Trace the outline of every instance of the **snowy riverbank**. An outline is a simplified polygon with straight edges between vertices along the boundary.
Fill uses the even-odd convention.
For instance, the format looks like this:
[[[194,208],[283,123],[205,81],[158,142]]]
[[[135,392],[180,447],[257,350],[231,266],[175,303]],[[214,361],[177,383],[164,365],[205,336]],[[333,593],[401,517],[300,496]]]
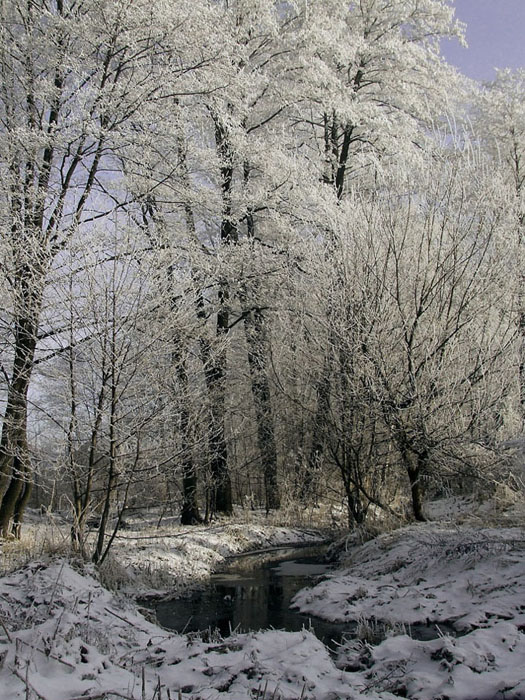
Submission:
[[[324,540],[324,536],[317,530],[285,527],[250,523],[229,523],[209,526],[183,527],[167,523],[163,528],[148,531],[127,529],[120,534],[114,545],[110,563],[104,576],[115,576],[118,587],[136,597],[164,594],[173,596],[181,594],[206,582],[212,572],[218,569],[227,558],[247,552],[256,551],[291,545],[315,544]]]
[[[332,619],[359,619],[362,639],[346,642],[334,659],[311,632],[266,631],[234,635],[224,640],[172,634],[145,619],[127,597],[106,590],[88,567],[76,567],[65,560],[33,561],[0,580],[0,700],[146,699],[241,700],[270,698],[288,700],[332,700],[364,697],[373,700],[407,697],[422,700],[520,700],[525,697],[525,530],[521,527],[482,528],[470,522],[462,525],[430,523],[407,527],[348,548],[342,567],[313,588],[299,593],[295,602],[306,612]],[[122,540],[114,554],[127,575],[125,588],[145,582],[149,560],[160,580],[169,572],[187,585],[193,575],[205,577],[223,556],[300,539],[300,531],[242,524],[190,529],[165,540]],[[410,624],[428,622],[453,626],[462,637],[442,636],[426,642],[410,638]],[[378,621],[382,621],[386,640],[377,639]],[[312,531],[302,537],[315,538]]]
[[[365,641],[350,641],[340,648],[337,660],[339,668],[361,670],[368,686],[380,691],[389,691],[400,697],[424,699],[474,700],[525,699],[525,530],[521,528],[482,528],[440,526],[434,523],[409,527],[379,537],[357,548],[348,556],[346,565],[313,588],[300,591],[293,602],[304,612],[335,621],[362,620],[361,631]],[[410,638],[424,631],[425,625],[438,631],[438,639],[424,641]],[[378,630],[387,635],[386,641],[374,646],[366,640],[374,638]],[[448,636],[443,629],[458,635]]]

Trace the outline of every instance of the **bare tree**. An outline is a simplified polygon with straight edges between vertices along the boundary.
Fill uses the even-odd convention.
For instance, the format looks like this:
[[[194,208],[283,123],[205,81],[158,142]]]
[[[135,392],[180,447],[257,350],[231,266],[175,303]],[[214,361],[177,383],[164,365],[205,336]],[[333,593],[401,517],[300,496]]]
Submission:
[[[489,182],[482,165],[466,154],[457,152],[442,160],[437,158],[425,174],[419,172],[419,182],[407,178],[404,198],[399,196],[399,183],[394,193],[377,199],[375,217],[369,219],[374,228],[369,237],[377,262],[374,272],[381,283],[379,317],[373,334],[363,345],[362,356],[369,369],[372,395],[408,475],[414,517],[423,521],[423,483],[433,470],[456,459],[468,463],[469,449],[493,447],[512,389],[509,363],[515,339],[515,330],[507,306],[511,290],[508,283],[508,243],[505,239],[507,220],[502,206],[506,195],[499,182]]]
[[[518,372],[520,392],[521,431],[525,423],[525,276],[524,272],[525,248],[525,124],[525,71],[521,69],[516,71],[504,70],[498,72],[496,80],[490,84],[480,88],[474,99],[474,138],[479,139],[493,160],[494,165],[500,172],[509,189],[514,195],[507,203],[508,210],[514,214],[515,235],[520,263],[517,272],[518,299],[517,321],[520,337],[520,344],[518,362]]]
[[[3,265],[11,296],[11,361],[0,443],[0,531],[4,535],[17,528],[31,488],[31,467],[27,439],[27,397],[39,339],[42,302],[49,270],[71,237],[89,222],[125,205],[124,190],[117,185],[123,157],[132,158],[130,144],[136,145],[148,124],[159,119],[159,108],[173,92],[176,80],[207,62],[203,54],[190,47],[188,63],[183,58],[175,70],[170,58],[174,46],[170,42],[176,27],[175,14],[157,12],[156,3],[95,0],[81,3],[59,0],[55,2],[8,0],[1,5],[0,96],[2,230],[6,240]],[[182,46],[184,34],[178,34],[182,48],[190,46],[189,38]],[[142,138],[141,149],[148,145]]]

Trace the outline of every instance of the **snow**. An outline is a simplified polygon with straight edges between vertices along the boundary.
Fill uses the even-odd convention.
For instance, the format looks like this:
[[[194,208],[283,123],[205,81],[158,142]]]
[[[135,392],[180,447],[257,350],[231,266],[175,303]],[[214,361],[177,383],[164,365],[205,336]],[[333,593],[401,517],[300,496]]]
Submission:
[[[381,536],[355,549],[347,561],[347,566],[313,588],[300,591],[294,601],[302,612],[335,621],[356,620],[361,618],[408,624],[436,622],[451,623],[459,631],[490,625],[490,619],[512,619],[519,625],[525,626],[525,614],[521,609],[520,599],[525,600],[525,563],[523,559],[525,548],[525,533],[521,528],[482,529],[441,527],[433,523],[404,528]]]
[[[353,640],[339,648],[338,666],[362,670],[370,686],[379,692],[388,691],[419,700],[446,698],[453,700],[477,700],[499,698],[525,698],[525,557],[525,531],[521,528],[482,528],[428,523],[409,527],[382,535],[348,553],[344,569],[336,571],[312,588],[300,591],[292,601],[302,612],[335,621],[359,620],[372,631],[379,621],[390,636],[376,646]],[[419,641],[410,637],[422,631],[411,627],[435,625],[439,637],[433,640]],[[440,625],[461,635],[455,638],[440,631]]]
[[[164,527],[155,529],[154,533],[144,536],[144,530],[126,530],[116,539],[113,551],[112,564],[119,563],[119,587],[137,596],[157,595],[161,593],[172,596],[181,594],[201,585],[227,558],[250,551],[256,551],[294,544],[319,543],[323,538],[318,531],[258,524],[227,523],[213,526],[189,527],[174,526],[167,523]]]
[[[234,700],[328,700],[347,699],[392,700],[401,696],[421,700],[517,700],[525,698],[525,530],[521,527],[480,527],[467,520],[461,526],[454,522],[409,526],[348,548],[338,568],[310,589],[300,591],[294,602],[304,612],[334,620],[359,620],[359,638],[346,639],[333,655],[310,631],[290,632],[267,630],[218,638],[213,633],[184,635],[168,632],[144,617],[129,596],[104,588],[95,569],[73,560],[46,558],[31,562],[0,579],[0,700],[153,699]],[[171,576],[176,591],[201,582],[226,556],[285,542],[316,539],[316,533],[248,524],[179,529],[138,540],[139,534],[127,531],[114,552],[123,589],[131,589],[134,582],[147,589],[147,561],[165,584]],[[419,625],[437,625],[436,639],[414,639]]]
[[[75,570],[71,564],[64,561],[34,562],[3,578],[0,584],[0,607],[4,628],[0,641],[0,656],[3,660],[0,676],[0,697],[6,700],[26,698],[27,687],[35,696],[49,700],[70,700],[74,698],[115,697],[152,700],[158,687],[176,696],[209,700],[221,698],[244,700],[255,697],[271,697],[293,700],[300,698],[355,698],[347,672],[338,670],[324,645],[309,631],[290,633],[272,630],[232,636],[225,640],[204,641],[199,636],[171,634],[145,619],[127,598],[108,592],[90,573]]]

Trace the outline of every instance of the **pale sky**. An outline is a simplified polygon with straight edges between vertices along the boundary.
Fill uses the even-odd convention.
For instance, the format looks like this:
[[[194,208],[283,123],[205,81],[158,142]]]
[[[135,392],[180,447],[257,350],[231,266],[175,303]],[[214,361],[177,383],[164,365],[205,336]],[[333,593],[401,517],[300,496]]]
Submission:
[[[462,72],[472,78],[483,81],[495,78],[494,68],[514,68],[525,67],[525,0],[455,0],[456,17],[467,24],[466,38],[470,48],[464,49],[455,41],[443,41],[441,47],[445,58]]]

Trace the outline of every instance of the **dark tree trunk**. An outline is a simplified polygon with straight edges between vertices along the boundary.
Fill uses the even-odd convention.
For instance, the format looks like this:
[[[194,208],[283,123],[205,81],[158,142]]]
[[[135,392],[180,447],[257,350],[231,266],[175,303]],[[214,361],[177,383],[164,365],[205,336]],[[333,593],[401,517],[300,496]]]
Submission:
[[[217,357],[210,358],[211,365],[206,368],[205,373],[207,386],[210,398],[211,430],[209,440],[211,454],[210,463],[210,469],[212,481],[210,510],[212,515],[216,512],[226,515],[231,515],[233,510],[231,481],[228,466],[228,452],[225,433],[225,426],[224,422],[226,408],[225,403],[225,371],[226,359],[224,350],[220,349]],[[219,313],[217,324],[219,330],[227,321],[228,313]]]
[[[180,519],[182,525],[194,525],[202,523],[203,519],[200,515],[197,498],[197,488],[198,482],[193,465],[191,464],[183,464],[183,500]]]
[[[525,311],[522,309],[525,309],[525,280],[523,277],[520,281],[520,290],[519,297],[520,311],[518,321],[519,345],[519,394],[522,429],[525,428]]]
[[[187,403],[190,392],[184,352],[184,343],[180,333],[174,331],[172,339],[172,364],[176,369],[180,388],[179,417],[179,426],[181,446],[182,486],[183,499],[180,518],[181,524],[188,525],[198,524],[202,522],[197,501],[198,481],[192,453],[191,439],[190,416]],[[173,267],[170,263],[165,270],[165,274],[170,302],[170,311],[176,312],[178,304],[178,298],[174,291]],[[179,163],[185,183],[190,188],[189,176],[187,172],[185,147],[182,134],[178,135],[178,147]],[[157,222],[155,201],[153,199],[145,203],[143,210],[144,229],[147,231],[150,221]],[[196,232],[193,213],[189,204],[185,204],[184,209],[187,227],[190,234],[195,238]],[[196,306],[197,316],[205,322],[206,317],[202,295],[198,292]],[[206,361],[210,355],[207,340],[202,340],[201,344],[204,344],[203,353],[207,350]],[[167,240],[166,247],[170,246]]]
[[[104,498],[104,503],[99,526],[95,548],[92,559],[95,564],[101,563],[103,559],[105,537],[112,503],[118,483],[119,474],[118,469],[117,440],[117,419],[119,371],[117,367],[118,357],[116,339],[116,297],[113,293],[111,301],[111,327],[108,351],[109,355],[108,368],[110,396],[109,407],[109,467]]]
[[[393,436],[399,450],[405,468],[408,476],[410,487],[412,512],[415,520],[419,522],[425,522],[426,518],[423,514],[423,499],[422,476],[426,473],[428,468],[429,454],[428,448],[424,448],[414,449],[408,436],[398,422],[398,425]]]
[[[115,440],[110,437],[109,470],[106,485],[104,499],[104,503],[98,530],[95,548],[92,559],[95,564],[99,563],[103,554],[107,527],[109,519],[110,511],[118,481],[117,461]]]
[[[84,547],[84,534],[86,522],[90,510],[91,502],[93,480],[97,458],[96,453],[100,429],[102,422],[107,377],[105,373],[105,364],[103,364],[102,371],[102,384],[98,396],[94,423],[91,431],[87,470],[85,481],[83,487],[79,478],[74,477],[74,520],[71,532],[72,544],[74,548],[82,551]]]
[[[6,537],[12,535],[19,538],[24,506],[29,496],[29,470],[17,456],[13,460],[12,473],[9,485],[2,500],[2,505],[0,511],[0,532],[1,536]],[[20,451],[21,441],[17,445]]]
[[[33,488],[33,476],[28,464],[26,464],[21,479],[23,483],[16,501],[13,517],[13,533],[16,538],[20,538],[22,522],[25,509],[29,501]]]
[[[327,353],[324,360],[322,374],[316,387],[317,404],[311,428],[312,440],[308,460],[306,466],[300,491],[300,497],[302,502],[307,502],[314,498],[318,498],[314,492],[314,486],[317,480],[317,476],[322,467],[326,440],[326,431],[330,406],[330,382],[331,360]]]
[[[190,435],[190,417],[186,402],[189,392],[189,384],[186,369],[181,358],[180,358],[178,368],[178,374],[183,400],[180,409],[180,423],[182,455],[182,478],[183,500],[180,519],[182,525],[192,525],[201,523],[202,519],[199,512],[197,497],[197,490],[198,482],[192,455]]]
[[[327,420],[330,404],[332,354],[334,345],[327,350],[323,364],[322,373],[316,387],[317,404],[312,427],[312,440],[309,457],[300,496],[303,501],[308,500],[316,475],[321,468],[326,445],[326,434]],[[324,183],[334,187],[338,203],[343,199],[345,180],[350,154],[350,148],[354,138],[354,126],[349,123],[341,125],[335,112],[330,115],[324,114],[324,123],[325,173],[323,179]],[[327,308],[327,318],[331,318],[332,310]],[[331,232],[327,230],[327,238],[331,240]],[[358,74],[357,83],[361,79]]]
[[[252,391],[254,400],[257,424],[258,445],[262,461],[265,487],[266,503],[266,511],[280,508],[280,498],[278,485],[277,464],[277,452],[275,439],[270,387],[267,364],[267,357],[269,357],[269,341],[261,310],[257,309],[246,315],[244,320],[248,350],[248,359],[250,368]]]
[[[224,341],[229,331],[230,309],[230,288],[228,280],[222,278],[219,282],[216,334],[219,346],[217,352],[209,354],[209,362],[205,369],[205,377],[210,400],[211,427],[209,444],[211,453],[210,468],[212,483],[211,501],[210,505],[211,515],[215,512],[230,516],[233,512],[232,489],[228,465],[228,450],[225,432],[226,398],[226,377],[227,359]],[[223,204],[220,238],[221,247],[238,243],[238,231],[232,215],[231,195],[233,186],[233,157],[228,143],[226,129],[218,117],[214,116],[216,146],[220,161],[221,185]]]
[[[13,366],[12,381],[8,390],[7,403],[2,426],[2,434],[0,440],[0,535],[4,537],[10,534],[19,534],[23,513],[30,494],[31,468],[27,437],[27,398],[31,373],[33,368],[37,334],[36,323],[33,318],[26,317],[18,320],[15,338],[15,354]]]
[[[351,455],[348,454],[343,444],[339,449],[332,451],[335,460],[339,469],[344,488],[347,501],[347,516],[348,526],[351,528],[364,522],[366,518],[367,507],[363,505],[360,487],[360,472],[359,468],[354,462]]]
[[[271,347],[263,312],[260,305],[255,305],[259,296],[259,283],[255,276],[250,285],[244,284],[240,286],[240,297],[243,313],[251,380],[251,385],[256,417],[258,444],[263,469],[266,512],[280,508],[280,498],[278,482],[278,463],[268,365],[268,359],[271,355]],[[248,240],[255,245],[255,223],[252,209],[248,209],[246,219]],[[244,185],[248,185],[250,173],[249,162],[244,163]]]
[[[423,513],[423,491],[421,485],[421,470],[419,466],[411,467],[407,469],[410,484],[413,515],[416,521],[425,523],[426,519]]]
[[[422,476],[426,473],[428,462],[428,451],[413,451],[408,448],[403,448],[402,453],[406,467],[410,485],[412,509],[413,515],[416,521],[425,523],[426,519],[423,513],[423,499]]]
[[[348,478],[344,480],[345,493],[347,498],[347,515],[348,525],[350,528],[361,525],[365,522],[368,509],[368,504],[364,504],[362,495],[360,490],[357,488],[352,480]]]
[[[228,515],[233,513],[231,486],[227,462],[227,449],[224,432],[224,400],[221,396],[224,380],[225,355],[217,358],[213,357],[211,342],[204,331],[200,336],[199,341],[207,391],[210,401],[210,418],[211,428],[208,439],[208,444],[211,456],[210,470],[212,478],[211,494],[207,501],[205,520],[216,510]],[[197,503],[197,476],[193,460],[190,464],[187,448],[183,446],[185,455],[183,467],[183,503],[181,515],[181,524],[194,524],[202,522]],[[205,327],[207,316],[204,299],[197,276],[193,274],[196,290],[196,315]],[[186,161],[187,156],[183,136],[179,133],[178,152],[183,178],[189,190],[190,184]],[[187,228],[193,238],[197,239],[196,229],[193,211],[189,203],[185,203],[184,209]],[[227,333],[228,317],[220,319],[220,310],[217,320],[217,334]],[[181,424],[183,428],[183,442],[189,439],[184,437],[184,425],[189,430],[189,416],[181,416]]]

